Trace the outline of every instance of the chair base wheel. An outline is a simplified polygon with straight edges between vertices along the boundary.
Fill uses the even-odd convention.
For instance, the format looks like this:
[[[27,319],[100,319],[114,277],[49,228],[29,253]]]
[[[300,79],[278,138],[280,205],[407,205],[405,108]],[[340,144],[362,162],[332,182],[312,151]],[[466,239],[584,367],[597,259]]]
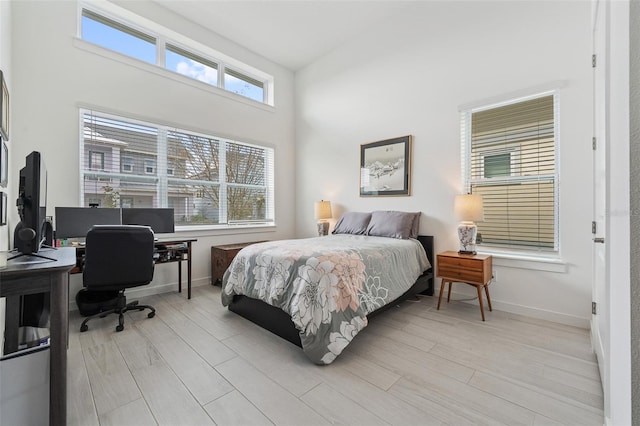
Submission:
[[[147,315],[148,317],[149,318],[153,318],[155,316],[155,312],[151,312]]]
[[[119,332],[120,332],[124,330],[124,326],[123,325],[120,325],[116,326],[116,331]]]
[[[88,330],[88,325],[84,324],[82,324],[80,328],[80,332],[84,332]]]

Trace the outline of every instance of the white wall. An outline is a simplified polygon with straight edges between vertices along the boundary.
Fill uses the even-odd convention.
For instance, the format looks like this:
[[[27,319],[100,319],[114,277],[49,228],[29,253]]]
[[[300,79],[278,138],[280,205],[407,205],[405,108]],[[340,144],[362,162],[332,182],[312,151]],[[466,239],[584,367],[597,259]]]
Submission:
[[[212,245],[256,240],[290,238],[294,233],[294,193],[287,189],[294,178],[293,77],[291,72],[205,29],[173,15],[165,9],[145,1],[120,3],[124,7],[274,76],[276,107],[271,109],[240,101],[178,81],[164,73],[151,73],[125,63],[116,61],[77,47],[75,39],[78,18],[77,3],[73,1],[45,2],[20,1],[13,3],[13,59],[12,106],[13,119],[11,160],[16,171],[32,149],[41,151],[48,168],[48,214],[52,215],[56,206],[77,206],[79,202],[79,105],[89,105],[111,112],[169,124],[249,142],[268,144],[275,147],[277,229],[271,232],[241,234],[237,232],[189,232],[182,235],[199,238],[194,245],[193,268],[194,285],[208,284],[210,273],[210,249]],[[138,290],[139,294],[177,288],[177,267],[172,264],[157,267],[154,282],[149,286]],[[71,298],[81,285],[81,276],[72,276]],[[16,209],[10,209],[11,230],[18,221]]]
[[[456,223],[452,212],[454,195],[461,192],[459,106],[560,80],[567,82],[560,94],[559,166],[560,170],[560,246],[566,272],[549,272],[505,266],[496,266],[497,280],[491,287],[493,307],[586,327],[590,318],[591,284],[591,146],[591,43],[589,2],[484,2],[410,2],[404,11],[371,28],[369,32],[342,46],[296,74],[297,236],[309,236],[314,234],[313,201],[323,199],[332,201],[336,218],[344,211],[367,211],[379,209],[422,210],[421,233],[435,235],[436,251],[457,249]],[[406,135],[414,135],[412,185],[411,197],[359,198],[359,144]],[[513,264],[503,259],[493,263]]]

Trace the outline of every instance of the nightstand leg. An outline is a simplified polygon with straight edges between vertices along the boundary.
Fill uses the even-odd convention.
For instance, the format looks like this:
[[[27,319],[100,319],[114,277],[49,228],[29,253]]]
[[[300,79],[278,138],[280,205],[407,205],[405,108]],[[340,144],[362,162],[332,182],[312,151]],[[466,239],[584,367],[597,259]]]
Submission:
[[[449,286],[448,290],[447,303],[451,302],[450,301],[451,294],[453,281],[449,281]]]
[[[490,297],[488,288],[488,284],[485,284],[484,288],[486,295],[488,306],[490,311],[492,311],[492,307]]]
[[[482,293],[482,286],[477,286],[478,300],[479,301],[482,318],[482,321],[485,321],[485,317],[483,304]]]
[[[437,310],[439,310],[444,290],[445,284],[445,279],[442,279],[441,284],[439,295],[438,303],[437,306]]]

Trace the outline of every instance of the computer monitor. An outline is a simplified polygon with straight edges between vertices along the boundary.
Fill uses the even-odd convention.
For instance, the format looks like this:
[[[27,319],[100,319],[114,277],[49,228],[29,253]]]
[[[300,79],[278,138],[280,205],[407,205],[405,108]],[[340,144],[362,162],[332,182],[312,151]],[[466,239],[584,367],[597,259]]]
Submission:
[[[174,208],[122,208],[122,224],[127,225],[141,225],[150,226],[155,234],[164,233],[175,233],[174,218]]]
[[[14,246],[22,255],[33,255],[39,251],[45,239],[47,184],[47,171],[40,152],[33,151],[26,158],[24,167],[20,170],[17,205],[20,221],[16,227],[14,237]]]
[[[94,225],[117,225],[121,224],[121,209],[117,208],[95,208],[73,207],[55,207],[56,238],[60,239],[69,238],[84,238],[90,228]]]

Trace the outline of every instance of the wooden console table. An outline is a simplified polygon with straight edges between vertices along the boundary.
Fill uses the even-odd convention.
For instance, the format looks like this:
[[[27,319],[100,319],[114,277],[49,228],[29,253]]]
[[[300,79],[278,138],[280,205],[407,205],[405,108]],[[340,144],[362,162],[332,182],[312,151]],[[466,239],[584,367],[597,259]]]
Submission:
[[[41,254],[54,259],[54,261],[28,257],[21,257],[8,261],[6,268],[0,270],[0,297],[6,297],[6,323],[4,356],[9,357],[18,350],[18,339],[20,296],[46,292],[50,292],[50,361],[49,424],[53,426],[66,425],[67,403],[67,357],[68,335],[68,293],[69,273],[76,263],[75,248],[65,248],[41,250]]]

